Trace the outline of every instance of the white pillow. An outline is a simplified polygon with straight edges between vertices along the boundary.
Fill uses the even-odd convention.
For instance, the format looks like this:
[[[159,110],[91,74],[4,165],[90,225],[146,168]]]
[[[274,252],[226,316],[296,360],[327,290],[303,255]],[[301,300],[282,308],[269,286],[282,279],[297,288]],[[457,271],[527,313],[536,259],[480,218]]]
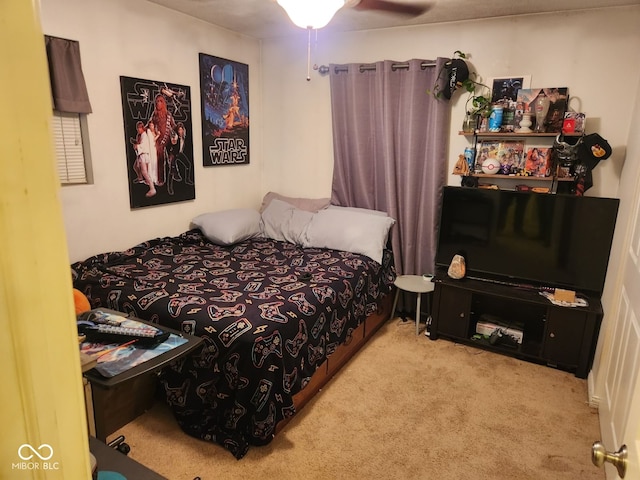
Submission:
[[[288,203],[277,199],[273,199],[262,213],[262,231],[264,236],[276,240],[285,241],[299,245],[303,245],[306,241],[306,234],[309,223],[314,215],[313,212],[306,211],[299,209]]]
[[[304,247],[328,248],[362,254],[380,263],[382,263],[383,251],[387,241],[388,232],[396,220],[386,215],[374,215],[345,208],[329,208],[315,213],[307,229],[307,242]]]
[[[219,245],[231,245],[255,236],[261,232],[261,217],[259,211],[252,209],[232,209],[223,211],[202,214],[196,217],[192,221],[192,225],[200,229],[202,232],[210,241]]]

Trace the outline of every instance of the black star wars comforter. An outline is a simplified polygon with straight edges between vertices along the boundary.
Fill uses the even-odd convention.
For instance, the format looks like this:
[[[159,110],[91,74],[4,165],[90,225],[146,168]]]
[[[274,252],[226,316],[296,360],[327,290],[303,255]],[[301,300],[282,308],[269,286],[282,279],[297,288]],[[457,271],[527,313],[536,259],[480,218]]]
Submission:
[[[126,251],[98,255],[72,265],[74,287],[86,294],[93,308],[103,307],[120,311],[204,338],[204,348],[163,371],[161,377],[167,399],[182,429],[190,435],[223,445],[237,458],[243,458],[250,445],[263,445],[272,440],[277,422],[294,414],[293,395],[302,389],[315,371],[338,346],[348,340],[354,329],[377,308],[377,301],[390,291],[395,275],[391,251],[385,251],[382,265],[362,255],[334,250],[307,248],[269,239],[252,239],[227,247],[218,246],[208,241],[199,230],[192,230],[175,237],[159,238],[142,243]]]

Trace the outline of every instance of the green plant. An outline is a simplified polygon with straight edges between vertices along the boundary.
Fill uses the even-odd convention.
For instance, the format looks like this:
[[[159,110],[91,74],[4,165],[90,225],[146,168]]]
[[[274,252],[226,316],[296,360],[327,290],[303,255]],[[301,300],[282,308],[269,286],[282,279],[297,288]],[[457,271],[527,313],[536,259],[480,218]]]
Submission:
[[[465,110],[472,115],[480,114],[487,117],[490,113],[491,97],[491,89],[486,85],[482,83],[478,80],[479,77],[475,71],[469,71],[468,77],[458,84],[456,90],[461,90],[466,91],[469,95],[465,104]],[[432,94],[437,98],[442,98],[443,94],[442,89],[439,84],[442,74],[447,70],[443,69],[439,73],[433,91],[427,92]],[[465,60],[471,56],[457,49],[453,55],[452,59],[460,59]],[[449,80],[445,77],[444,82]]]

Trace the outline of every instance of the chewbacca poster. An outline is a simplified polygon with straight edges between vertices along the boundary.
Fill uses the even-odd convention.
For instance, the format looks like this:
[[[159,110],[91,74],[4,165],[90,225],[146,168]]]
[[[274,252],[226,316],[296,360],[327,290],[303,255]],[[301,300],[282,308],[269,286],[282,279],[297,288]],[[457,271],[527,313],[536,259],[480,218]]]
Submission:
[[[190,87],[162,82],[120,76],[123,111],[124,128],[131,208],[136,208],[195,199]]]
[[[248,91],[249,87],[248,72],[248,65],[200,53],[200,73],[203,149],[203,166],[209,166],[249,164],[249,104]]]

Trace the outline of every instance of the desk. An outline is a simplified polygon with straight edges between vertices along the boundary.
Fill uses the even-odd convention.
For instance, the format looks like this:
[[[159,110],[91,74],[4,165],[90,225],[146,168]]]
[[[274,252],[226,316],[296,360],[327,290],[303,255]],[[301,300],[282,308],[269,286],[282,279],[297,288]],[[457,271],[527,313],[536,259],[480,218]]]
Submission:
[[[199,337],[184,335],[175,330],[160,326],[164,330],[187,339],[187,342],[167,351],[162,354],[110,378],[104,377],[94,370],[90,370],[84,373],[89,389],[86,400],[90,434],[94,434],[100,440],[106,442],[107,436],[114,432],[148,410],[152,406],[157,380],[157,374],[167,365],[185,355],[189,354],[202,344],[203,340]],[[101,311],[126,316],[124,313],[102,308]],[[158,325],[133,317],[127,317],[157,327]],[[93,425],[90,418],[94,420]]]
[[[421,303],[421,299],[422,293],[430,293],[434,291],[435,284],[432,281],[432,276],[408,275],[401,275],[396,278],[394,284],[397,288],[392,311],[391,318],[394,318],[395,312],[400,291],[405,291],[412,292],[417,294],[416,317],[416,336],[419,332],[419,327]],[[430,305],[428,302],[429,308],[429,317],[430,315]]]

